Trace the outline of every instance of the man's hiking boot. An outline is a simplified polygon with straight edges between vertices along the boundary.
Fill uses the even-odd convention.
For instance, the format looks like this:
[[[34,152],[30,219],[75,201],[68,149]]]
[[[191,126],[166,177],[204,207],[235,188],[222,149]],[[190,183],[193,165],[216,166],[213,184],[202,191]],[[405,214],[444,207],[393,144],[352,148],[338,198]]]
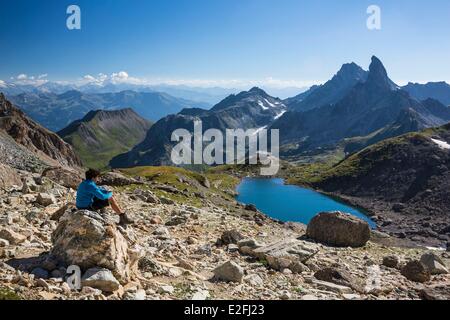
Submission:
[[[124,226],[129,225],[133,225],[135,223],[134,219],[132,219],[127,213],[123,213],[119,216],[120,218],[119,225]]]

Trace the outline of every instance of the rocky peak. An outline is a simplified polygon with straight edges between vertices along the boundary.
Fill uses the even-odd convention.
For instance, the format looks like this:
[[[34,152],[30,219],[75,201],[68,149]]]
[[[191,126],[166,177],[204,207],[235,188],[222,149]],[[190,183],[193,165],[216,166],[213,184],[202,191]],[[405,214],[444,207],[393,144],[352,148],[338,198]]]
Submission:
[[[353,63],[348,63],[343,65],[336,75],[337,78],[341,81],[347,81],[345,82],[357,80],[361,81],[365,81],[367,77],[367,72],[362,69],[361,67],[356,64],[352,62]]]
[[[369,68],[369,72],[367,80],[367,84],[371,86],[376,87],[380,89],[390,90],[394,90],[399,87],[389,78],[386,70],[382,62],[375,56],[373,56],[372,61]]]
[[[248,91],[248,93],[253,94],[261,95],[263,96],[267,96],[268,94],[262,89],[258,87],[254,87]]]

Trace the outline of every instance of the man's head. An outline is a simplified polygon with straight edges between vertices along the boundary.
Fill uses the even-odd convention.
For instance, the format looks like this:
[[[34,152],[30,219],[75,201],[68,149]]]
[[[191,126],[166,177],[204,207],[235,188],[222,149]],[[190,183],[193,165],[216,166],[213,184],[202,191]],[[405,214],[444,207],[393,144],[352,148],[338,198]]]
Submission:
[[[95,180],[101,175],[100,171],[94,169],[90,169],[85,173],[86,179],[87,180],[97,181]]]

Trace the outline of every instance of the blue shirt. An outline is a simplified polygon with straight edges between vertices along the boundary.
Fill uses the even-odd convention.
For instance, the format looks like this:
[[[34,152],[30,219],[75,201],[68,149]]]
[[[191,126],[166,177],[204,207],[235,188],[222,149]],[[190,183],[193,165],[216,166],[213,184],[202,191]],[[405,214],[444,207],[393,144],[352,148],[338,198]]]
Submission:
[[[108,200],[113,196],[113,192],[109,192],[104,189],[100,188],[96,185],[94,181],[90,180],[84,180],[79,186],[77,192],[76,204],[77,208],[81,209],[85,209],[90,207],[94,203],[94,198],[98,198],[100,200]]]

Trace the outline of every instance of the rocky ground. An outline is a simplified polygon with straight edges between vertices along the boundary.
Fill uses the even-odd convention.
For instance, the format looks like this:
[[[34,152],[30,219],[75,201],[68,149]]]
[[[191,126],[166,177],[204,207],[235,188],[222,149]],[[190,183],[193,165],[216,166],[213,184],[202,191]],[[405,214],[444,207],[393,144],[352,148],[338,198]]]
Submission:
[[[326,239],[319,239],[322,243],[311,241],[306,235],[306,226],[291,223],[283,224],[264,217],[250,206],[245,208],[222,193],[209,193],[220,188],[220,181],[203,181],[199,194],[189,193],[190,179],[180,179],[186,186],[186,190],[180,190],[179,185],[164,185],[143,179],[133,180],[115,175],[105,180],[123,206],[137,221],[136,225],[125,228],[115,226],[116,217],[111,213],[94,214],[73,211],[66,205],[74,200],[75,191],[40,175],[22,172],[22,178],[26,178],[24,186],[5,186],[0,193],[0,298],[101,300],[110,299],[162,300],[185,299],[203,300],[212,299],[352,300],[357,299],[449,299],[450,277],[447,270],[450,257],[449,252],[399,246],[396,240],[385,234],[358,229],[365,245],[357,247],[334,247],[324,244]],[[66,266],[63,259],[85,259],[88,254],[99,264],[86,266],[81,290],[73,290],[66,282]],[[343,226],[361,227],[359,222],[350,222],[345,219]],[[109,257],[118,263],[108,266]],[[63,179],[60,183],[68,185]]]

